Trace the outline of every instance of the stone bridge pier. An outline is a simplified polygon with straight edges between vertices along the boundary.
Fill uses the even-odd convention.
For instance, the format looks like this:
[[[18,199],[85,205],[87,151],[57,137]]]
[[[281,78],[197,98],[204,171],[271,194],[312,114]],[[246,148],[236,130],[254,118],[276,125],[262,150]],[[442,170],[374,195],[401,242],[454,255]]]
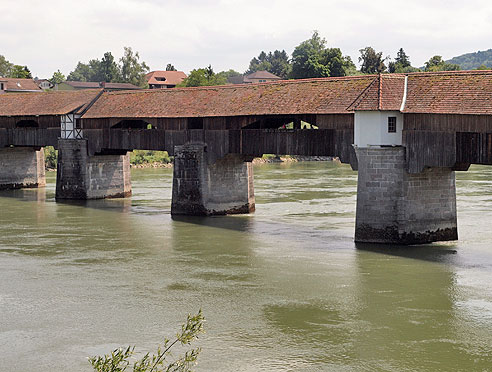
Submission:
[[[131,189],[130,166],[129,157],[126,151],[90,156],[88,152],[88,144],[86,139],[58,139],[58,163],[56,189],[56,200],[69,199],[75,199],[80,200],[125,197],[131,195]]]
[[[6,147],[0,149],[0,190],[43,187],[46,185],[45,173],[44,156],[43,148],[23,147]]]
[[[358,161],[358,178],[355,241],[360,242],[400,244],[419,244],[440,241],[457,240],[457,224],[456,201],[455,174],[451,168],[427,168],[420,173],[414,174],[408,173],[406,169],[406,150],[404,146],[386,147],[373,147],[355,148]]]
[[[171,215],[217,215],[250,213],[255,210],[255,200],[254,195],[252,157],[236,154],[228,154],[220,158],[207,151],[206,143],[191,143],[175,147],[172,200]]]

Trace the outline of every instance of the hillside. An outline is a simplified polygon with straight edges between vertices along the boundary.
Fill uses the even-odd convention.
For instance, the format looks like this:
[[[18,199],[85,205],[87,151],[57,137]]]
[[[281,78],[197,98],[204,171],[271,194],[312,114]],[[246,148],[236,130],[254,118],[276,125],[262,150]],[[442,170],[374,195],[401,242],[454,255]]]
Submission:
[[[460,65],[462,70],[468,70],[475,69],[482,65],[482,64],[492,69],[492,49],[484,51],[480,51],[472,53],[469,53],[458,56],[446,61],[448,63],[456,64]]]

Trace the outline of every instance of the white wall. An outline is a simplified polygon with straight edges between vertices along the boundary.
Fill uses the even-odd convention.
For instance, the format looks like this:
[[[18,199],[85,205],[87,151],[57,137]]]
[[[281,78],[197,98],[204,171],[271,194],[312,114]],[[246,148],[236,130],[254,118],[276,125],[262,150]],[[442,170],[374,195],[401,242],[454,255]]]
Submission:
[[[388,145],[401,145],[402,143],[403,115],[398,111],[356,111],[354,119],[354,141],[356,146],[361,147]],[[396,133],[388,133],[388,117],[396,117]]]

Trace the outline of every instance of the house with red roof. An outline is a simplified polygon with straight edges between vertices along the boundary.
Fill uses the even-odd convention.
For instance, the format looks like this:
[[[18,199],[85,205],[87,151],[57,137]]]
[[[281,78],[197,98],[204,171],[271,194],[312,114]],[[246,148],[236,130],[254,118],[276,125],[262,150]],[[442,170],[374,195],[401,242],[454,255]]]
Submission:
[[[184,72],[180,71],[153,71],[146,74],[146,79],[149,85],[149,89],[154,89],[173,88],[177,85],[181,83],[187,76]]]
[[[33,79],[6,78],[0,78],[0,93],[27,92],[39,92],[42,90]]]

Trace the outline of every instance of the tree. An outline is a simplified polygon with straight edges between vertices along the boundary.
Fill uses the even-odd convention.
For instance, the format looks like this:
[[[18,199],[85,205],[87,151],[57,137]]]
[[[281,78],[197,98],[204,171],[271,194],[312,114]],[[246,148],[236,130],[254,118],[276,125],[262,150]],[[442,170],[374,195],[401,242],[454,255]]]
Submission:
[[[391,73],[400,73],[417,72],[421,70],[419,69],[411,66],[410,59],[409,61],[409,56],[404,52],[403,48],[400,48],[398,52],[394,62],[393,61],[389,62],[388,67],[388,71]]]
[[[361,72],[371,74],[384,72],[386,69],[384,62],[386,58],[382,58],[382,52],[377,52],[371,47],[367,47],[359,50],[361,54],[359,58],[359,62],[362,62],[361,67]]]
[[[339,48],[326,48],[326,40],[320,37],[317,31],[314,31],[311,38],[300,43],[295,49],[292,55],[292,70],[291,77],[295,79],[302,78],[312,78],[334,76],[345,76],[349,74],[355,73],[356,69],[350,57],[344,56]]]
[[[133,52],[131,47],[124,47],[124,56],[120,59],[121,77],[121,82],[131,83],[137,86],[144,87],[147,85],[147,82],[144,76],[148,73],[149,69],[148,65],[144,62],[139,62],[140,57],[138,52]]]
[[[54,72],[52,77],[50,80],[51,83],[54,84],[58,84],[66,80],[65,76],[59,71],[61,70],[56,70],[58,71]]]
[[[211,65],[207,66],[209,67],[203,68],[195,69],[190,72],[187,78],[183,80],[184,81],[178,85],[181,87],[189,87],[208,86],[223,85],[227,83],[227,72],[220,72],[215,74]]]
[[[0,77],[9,77],[10,75],[11,70],[13,66],[13,64],[8,61],[3,55],[0,55]]]
[[[451,64],[447,63],[443,60],[441,56],[437,55],[436,55],[432,57],[425,63],[425,71],[429,72],[438,71],[453,71],[460,70],[460,66],[456,64]]]
[[[186,323],[182,325],[181,332],[177,334],[176,339],[172,341],[165,339],[163,345],[158,347],[156,354],[150,355],[150,353],[145,354],[142,358],[134,362],[132,372],[169,372],[173,371],[178,372],[191,372],[191,368],[195,364],[201,349],[197,348],[186,351],[182,357],[169,364],[165,365],[166,359],[170,355],[170,351],[175,345],[179,343],[183,346],[191,344],[203,330],[203,324],[204,320],[201,310],[194,316],[188,315]],[[115,350],[108,355],[92,357],[89,361],[95,372],[122,372],[126,371],[130,364],[130,358],[133,356],[135,347],[129,347],[125,349],[121,348]]]
[[[249,67],[245,74],[250,74],[259,71],[267,71],[271,73],[284,79],[288,77],[291,71],[291,66],[289,60],[288,54],[284,50],[280,51],[276,50],[272,53],[273,52],[265,53],[263,50],[258,57],[254,57],[250,62]]]
[[[321,63],[325,65],[329,70],[329,76],[345,76],[355,72],[356,68],[354,64],[349,56],[343,56],[341,50],[338,48],[327,48],[322,52],[321,59]]]
[[[314,31],[311,38],[300,43],[294,50],[292,56],[292,72],[291,76],[295,79],[306,78],[327,77],[330,76],[330,71],[328,66],[326,66],[321,62],[322,54],[325,50],[326,40],[320,37],[317,31]]]
[[[79,61],[74,71],[70,72],[67,78],[68,81],[81,81],[83,82],[90,81],[91,75],[91,67],[87,64],[80,62]]]
[[[32,79],[32,76],[30,70],[25,66],[17,65],[13,65],[13,66],[8,77],[15,78]]]
[[[112,56],[111,52],[106,52],[100,62],[99,67],[99,76],[100,78],[96,81],[113,82],[118,82],[120,79],[120,72],[118,66],[115,61],[113,56]]]
[[[177,71],[175,67],[171,64],[169,64],[171,63],[167,64],[166,69],[166,71]]]

